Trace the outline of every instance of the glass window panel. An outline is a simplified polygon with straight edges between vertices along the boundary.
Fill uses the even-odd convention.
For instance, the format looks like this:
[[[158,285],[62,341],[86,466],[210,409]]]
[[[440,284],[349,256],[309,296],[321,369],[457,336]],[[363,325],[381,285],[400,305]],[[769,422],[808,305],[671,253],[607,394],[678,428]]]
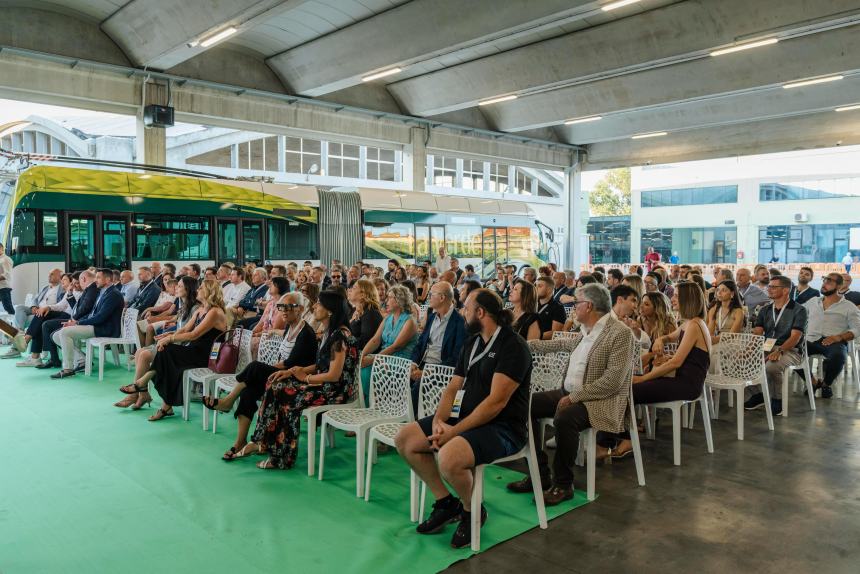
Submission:
[[[387,259],[391,258],[412,259],[414,255],[414,232],[413,225],[408,223],[394,223],[390,224],[364,225],[365,247],[365,258],[372,259]]]
[[[135,251],[137,259],[174,260],[203,260],[210,259],[209,236],[209,218],[192,216],[174,216],[136,215],[135,220]]]
[[[238,223],[234,221],[218,221],[217,234],[218,252],[217,263],[219,264],[227,262],[238,263]]]
[[[112,269],[129,269],[129,264],[127,249],[127,229],[128,225],[125,218],[111,218],[105,217],[102,221],[102,237],[103,259],[103,266]]]
[[[302,138],[292,137],[286,137],[286,151],[302,152]]]
[[[22,247],[33,247],[37,245],[36,236],[36,212],[29,210],[16,210],[14,218],[12,234],[13,238],[13,249],[19,249]]]
[[[306,153],[320,155],[321,153],[321,141],[316,140],[302,139],[302,149],[303,153]]]
[[[302,168],[302,156],[300,153],[286,152],[286,171],[290,173],[304,173],[304,170]]]
[[[335,157],[329,156],[328,160],[328,164],[327,175],[335,177],[341,177],[343,173],[343,162],[339,157]]]
[[[354,178],[359,178],[359,160],[343,159],[343,177]]]
[[[284,221],[268,220],[268,239],[267,246],[268,254],[267,258],[273,261],[294,259],[296,260],[313,259],[317,258],[317,225],[299,221]]]
[[[260,170],[264,169],[264,139],[256,139],[249,142],[249,154],[250,152],[249,168],[255,170]]]
[[[278,171],[278,136],[273,136],[264,139],[264,152],[265,154],[264,169],[268,171]]]
[[[394,150],[380,149],[379,152],[379,159],[386,162],[394,163],[396,155]]]
[[[368,160],[375,160],[379,159],[379,148],[369,147],[367,147],[366,152],[366,156]]]
[[[242,223],[242,229],[244,264],[253,262],[259,265],[263,264],[262,231],[262,221],[253,221],[244,220]]]
[[[348,157],[358,159],[359,157],[359,146],[355,145],[347,144],[342,145],[342,152],[344,157]]]
[[[42,245],[46,247],[59,247],[58,212],[46,212],[48,211],[42,213]]]
[[[384,164],[379,164],[379,174],[378,179],[384,181],[395,181],[395,166],[392,164],[382,163]]]
[[[95,266],[96,262],[95,257],[95,221],[94,217],[76,216],[69,217],[69,253],[70,271],[80,270]]]
[[[249,152],[250,148],[248,142],[244,142],[237,145],[238,149],[238,169],[249,169]]]

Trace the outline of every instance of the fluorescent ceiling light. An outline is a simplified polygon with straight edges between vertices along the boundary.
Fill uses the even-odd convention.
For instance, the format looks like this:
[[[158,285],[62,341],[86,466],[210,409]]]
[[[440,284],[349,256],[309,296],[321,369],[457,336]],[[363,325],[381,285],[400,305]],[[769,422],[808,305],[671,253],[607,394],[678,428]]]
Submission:
[[[587,117],[569,120],[564,122],[565,125],[572,125],[581,123],[585,123],[602,120],[602,116],[590,116],[592,117]]]
[[[478,102],[479,106],[489,105],[502,102],[509,101],[517,99],[518,95],[509,95],[505,96],[502,96]]]
[[[637,3],[642,0],[619,0],[605,5],[601,6],[601,10],[606,12],[629,5]]]
[[[363,82],[367,82],[371,81],[392,75],[396,74],[402,71],[401,67],[397,67],[387,70],[383,71],[360,78]]]
[[[814,79],[801,81],[785,84],[783,86],[784,89],[788,89],[818,84],[831,82],[841,80],[845,77],[841,75],[836,75]]]
[[[200,41],[199,45],[203,47],[209,47],[218,42],[234,34],[239,30],[232,26],[218,32],[213,35],[201,40]]]
[[[641,139],[657,137],[665,136],[668,132],[662,131],[664,132],[656,132],[641,134],[634,135],[631,139]]]
[[[775,44],[779,41],[777,38],[771,38],[769,39],[738,45],[723,49],[716,50],[710,53],[710,56],[714,57],[750,49]]]
[[[835,111],[838,112],[842,112],[855,110],[859,110],[860,108],[860,104],[857,104],[853,105],[836,108]]]

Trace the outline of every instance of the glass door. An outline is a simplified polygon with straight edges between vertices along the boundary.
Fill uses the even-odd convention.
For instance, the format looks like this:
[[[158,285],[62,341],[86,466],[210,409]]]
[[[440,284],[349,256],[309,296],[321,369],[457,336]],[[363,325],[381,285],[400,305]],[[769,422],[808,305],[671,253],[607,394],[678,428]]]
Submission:
[[[67,269],[74,271],[84,270],[97,264],[96,222],[95,216],[68,214],[67,229],[69,238],[67,256]]]
[[[431,264],[435,263],[438,258],[438,254],[439,248],[445,245],[445,227],[434,225],[415,225],[416,245],[416,263],[419,264],[424,261],[429,260]]]
[[[242,251],[241,255],[243,265],[252,262],[260,266],[264,265],[263,251],[263,224],[262,220],[242,220]]]
[[[430,259],[432,263],[435,263],[438,258],[439,249],[445,245],[445,226],[430,226]]]
[[[228,262],[240,265],[240,261],[238,249],[239,245],[238,236],[238,222],[235,220],[217,220],[216,229],[217,242],[216,261],[218,265]]]
[[[129,223],[128,216],[118,216],[104,215],[102,219],[101,232],[102,230],[102,266],[107,268],[123,270],[130,269],[130,263],[128,255],[128,229]]]
[[[504,264],[508,262],[508,245],[507,228],[501,227],[485,227],[482,231],[482,277],[492,277],[495,273],[495,266],[497,262]]]

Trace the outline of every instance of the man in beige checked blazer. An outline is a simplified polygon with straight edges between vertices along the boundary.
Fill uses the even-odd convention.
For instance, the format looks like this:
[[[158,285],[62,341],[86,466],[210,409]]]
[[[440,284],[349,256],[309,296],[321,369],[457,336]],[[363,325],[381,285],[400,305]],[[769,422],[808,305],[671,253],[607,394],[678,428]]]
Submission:
[[[535,393],[532,398],[532,438],[539,465],[545,505],[551,506],[573,497],[573,467],[579,444],[579,433],[589,428],[614,433],[622,431],[631,381],[632,357],[634,340],[632,331],[623,323],[611,317],[611,298],[606,288],[597,284],[587,284],[577,289],[576,317],[582,328],[583,338],[575,340],[533,341],[529,345],[533,353],[567,351],[571,353],[562,388]],[[556,455],[552,467],[552,481],[547,456],[540,441],[539,419],[552,417],[557,445]],[[532,492],[530,477],[508,484],[509,489],[515,492]]]

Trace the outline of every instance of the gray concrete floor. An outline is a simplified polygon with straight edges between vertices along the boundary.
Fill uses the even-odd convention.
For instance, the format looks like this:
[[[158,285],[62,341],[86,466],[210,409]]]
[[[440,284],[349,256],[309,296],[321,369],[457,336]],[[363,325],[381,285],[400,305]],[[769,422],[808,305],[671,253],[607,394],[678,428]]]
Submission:
[[[724,392],[720,420],[713,421],[715,452],[708,455],[700,415],[693,429],[682,432],[682,467],[673,466],[671,415],[662,411],[656,441],[643,439],[646,487],[638,487],[632,458],[597,467],[598,500],[551,521],[547,530],[537,528],[474,557],[454,564],[447,572],[458,573],[652,572],[731,573],[860,573],[860,399],[851,391],[845,399],[817,399],[817,411],[811,412],[804,394],[791,395],[789,417],[775,417],[775,432],[768,431],[763,410],[745,413],[745,441],[737,441],[735,412],[726,408]],[[576,475],[576,487],[584,489],[585,468]],[[494,501],[487,501],[491,520]]]

